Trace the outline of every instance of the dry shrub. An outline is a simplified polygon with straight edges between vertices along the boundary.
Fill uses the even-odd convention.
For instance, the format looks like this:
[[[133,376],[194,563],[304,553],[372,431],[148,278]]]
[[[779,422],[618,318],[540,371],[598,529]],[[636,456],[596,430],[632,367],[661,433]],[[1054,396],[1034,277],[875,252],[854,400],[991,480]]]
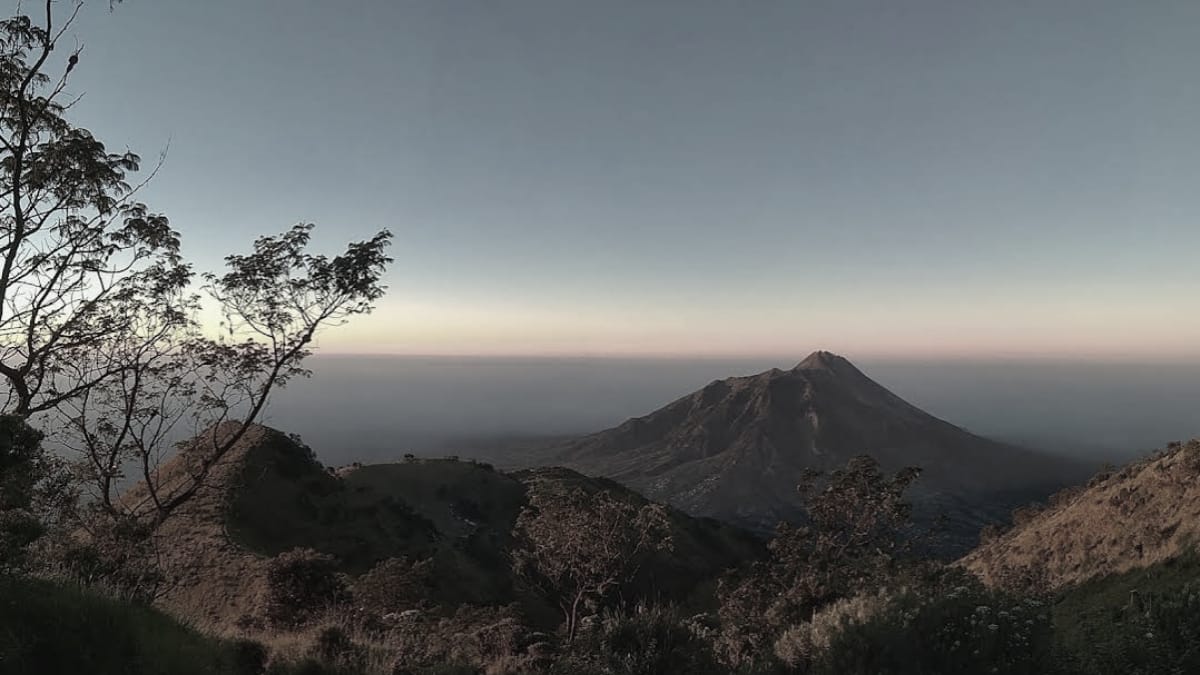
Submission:
[[[1192,475],[1200,474],[1200,440],[1196,439],[1192,439],[1182,446],[1182,454],[1184,465],[1188,473]]]
[[[1034,520],[1042,511],[1043,507],[1037,504],[1031,504],[1031,505],[1020,507],[1012,511],[1012,517],[1013,527],[1020,527]]]
[[[774,653],[782,662],[793,668],[801,667],[825,651],[844,627],[851,623],[864,623],[878,614],[887,606],[888,596],[882,593],[858,595],[836,601],[816,612],[811,621],[790,627],[781,634],[774,644]]]
[[[41,562],[47,575],[62,578],[117,597],[139,602],[152,602],[170,588],[170,582],[158,563],[158,544],[144,525],[130,519],[110,519],[102,518],[94,522],[91,536],[86,539],[74,538],[57,542],[48,542],[40,551]]]
[[[650,674],[655,673],[687,673],[691,675],[705,675],[728,672],[726,668],[719,666],[707,637],[711,629],[705,625],[704,617],[686,617],[670,606],[656,605],[640,605],[630,610],[607,612],[583,631],[559,658],[550,671],[555,674],[602,673]]]
[[[1047,595],[1052,587],[1048,570],[1045,565],[1034,560],[1023,564],[1010,564],[999,567],[994,574],[994,579],[996,587],[1012,593],[1035,596]]]
[[[319,613],[346,600],[348,596],[346,584],[337,570],[337,563],[333,557],[311,549],[299,548],[280,553],[269,562],[267,573],[267,617],[276,626],[293,627],[304,624]]]
[[[515,607],[483,607],[461,606],[452,615],[439,617],[426,613],[415,614],[409,618],[396,622],[379,640],[396,653],[394,669],[398,672],[445,664],[462,664],[496,673],[528,671],[527,649],[533,643],[533,635],[521,620]]]
[[[364,649],[353,641],[346,631],[336,625],[329,625],[324,627],[318,632],[309,652],[311,657],[323,663],[339,668],[348,669],[355,672],[362,672],[366,654]]]
[[[353,594],[356,606],[381,615],[418,607],[428,598],[434,578],[433,560],[429,559],[413,562],[405,558],[390,558],[381,562],[353,582]]]
[[[1002,525],[993,523],[983,527],[980,533],[980,545],[986,545],[999,539],[1005,534],[1006,530]]]
[[[1076,485],[1065,488],[1053,494],[1048,500],[1051,507],[1059,507],[1064,506],[1072,501],[1085,491],[1085,487]]]
[[[248,639],[238,639],[233,642],[232,651],[233,665],[239,675],[260,675],[266,671],[268,655],[268,650],[262,643]]]

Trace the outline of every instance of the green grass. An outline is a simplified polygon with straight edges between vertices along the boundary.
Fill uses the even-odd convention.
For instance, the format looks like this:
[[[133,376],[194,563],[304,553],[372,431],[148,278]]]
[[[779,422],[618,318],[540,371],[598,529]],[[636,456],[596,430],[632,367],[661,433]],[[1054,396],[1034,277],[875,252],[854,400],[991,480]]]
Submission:
[[[1056,649],[1073,661],[1078,672],[1132,675],[1139,673],[1178,672],[1198,672],[1193,668],[1200,668],[1200,646],[1195,639],[1200,628],[1200,616],[1196,602],[1186,602],[1186,598],[1200,590],[1200,556],[1189,554],[1148,567],[1087,582],[1062,593],[1053,608]]]
[[[0,579],[0,673],[7,675],[49,675],[77,673],[139,675],[174,675],[229,674],[238,672],[233,645],[198,634],[156,610],[87,593],[79,589],[41,581],[6,577]]]

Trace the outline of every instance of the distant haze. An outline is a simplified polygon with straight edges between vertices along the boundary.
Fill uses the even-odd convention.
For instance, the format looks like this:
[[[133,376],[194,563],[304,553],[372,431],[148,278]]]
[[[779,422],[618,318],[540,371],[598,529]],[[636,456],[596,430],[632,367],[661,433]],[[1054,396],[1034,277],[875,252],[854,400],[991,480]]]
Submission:
[[[695,359],[390,357],[325,356],[312,358],[313,379],[296,381],[274,399],[265,423],[302,436],[328,464],[391,459],[410,451],[422,454],[470,453],[469,449],[497,440],[527,437],[572,435],[597,431],[645,414],[716,379],[796,365],[785,358]],[[918,407],[980,435],[1074,455],[1117,460],[1147,451],[1171,441],[1200,435],[1200,362],[974,361],[852,360],[868,375]]]

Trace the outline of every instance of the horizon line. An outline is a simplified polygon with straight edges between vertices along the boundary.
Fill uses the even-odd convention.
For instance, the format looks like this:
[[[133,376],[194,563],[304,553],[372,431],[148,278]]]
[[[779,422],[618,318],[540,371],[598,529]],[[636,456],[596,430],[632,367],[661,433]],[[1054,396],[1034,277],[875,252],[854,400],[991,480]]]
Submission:
[[[829,352],[850,360],[876,360],[920,362],[945,361],[1003,362],[1008,361],[1099,363],[1177,363],[1183,361],[1194,361],[1200,363],[1200,352],[1163,354],[1143,353],[1096,353],[996,352],[968,353],[958,352],[936,353],[856,352],[845,350],[820,348],[787,353],[752,353],[718,352],[685,353],[673,352],[444,352],[365,350],[361,351],[326,349],[315,349],[312,356],[338,358],[400,358],[481,360],[494,359],[517,360],[656,360],[683,361],[772,360],[797,363],[813,353],[820,351]]]

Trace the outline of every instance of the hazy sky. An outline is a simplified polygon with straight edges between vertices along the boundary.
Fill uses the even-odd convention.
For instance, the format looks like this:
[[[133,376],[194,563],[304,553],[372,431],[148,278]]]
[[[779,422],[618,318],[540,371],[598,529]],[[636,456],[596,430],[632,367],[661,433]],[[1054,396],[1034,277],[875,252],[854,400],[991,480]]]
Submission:
[[[126,0],[112,14],[101,0],[90,2],[74,32],[86,47],[71,91],[86,94],[75,117],[110,145],[153,157],[170,142],[167,164],[145,195],[183,231],[187,253],[207,268],[257,235],[312,220],[327,247],[387,226],[396,233],[391,289],[376,315],[322,338],[323,350],[413,353],[554,353],[804,354],[815,348],[878,355],[1045,354],[1099,356],[1200,354],[1200,130],[1200,1],[917,1],[422,0]]]

